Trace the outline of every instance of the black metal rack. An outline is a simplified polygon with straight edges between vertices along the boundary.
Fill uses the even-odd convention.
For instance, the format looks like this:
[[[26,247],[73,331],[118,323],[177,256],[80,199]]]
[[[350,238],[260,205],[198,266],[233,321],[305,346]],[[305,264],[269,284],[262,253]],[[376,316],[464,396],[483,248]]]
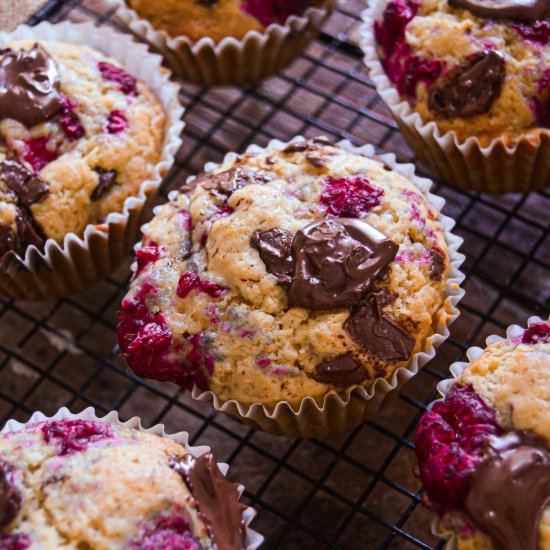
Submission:
[[[210,444],[220,460],[231,463],[230,476],[246,485],[245,499],[260,512],[254,527],[266,536],[265,548],[422,549],[442,548],[442,544],[430,531],[431,515],[419,505],[421,486],[412,473],[414,428],[420,415],[435,394],[435,384],[448,376],[449,363],[462,358],[470,345],[482,345],[487,335],[502,332],[511,323],[525,324],[530,314],[546,315],[550,305],[550,190],[530,195],[486,196],[466,193],[437,182],[433,191],[448,200],[444,212],[457,220],[456,233],[464,237],[466,297],[461,304],[462,315],[452,328],[452,336],[438,351],[437,357],[405,386],[399,396],[392,396],[375,418],[347,434],[321,440],[301,441],[267,436],[195,402],[172,386],[144,382],[129,373],[115,343],[116,314],[128,281],[130,259],[113,275],[79,297],[44,303],[0,301],[0,426],[10,417],[25,420],[36,409],[50,414],[65,404],[75,412],[92,405],[99,412],[118,409],[123,417],[140,415],[146,425],[163,422],[170,431],[188,430],[193,443]],[[227,150],[243,151],[249,143],[265,144],[272,138],[288,139],[297,134],[374,143],[380,152],[394,151],[401,162],[415,160],[368,78],[354,37],[365,0],[348,0],[330,17],[318,39],[286,71],[246,90],[230,88],[202,90],[183,84],[181,99],[186,108],[184,142],[175,167],[164,183],[162,196],[210,160],[219,161]],[[114,12],[98,0],[49,1],[29,22],[71,20],[118,26]]]

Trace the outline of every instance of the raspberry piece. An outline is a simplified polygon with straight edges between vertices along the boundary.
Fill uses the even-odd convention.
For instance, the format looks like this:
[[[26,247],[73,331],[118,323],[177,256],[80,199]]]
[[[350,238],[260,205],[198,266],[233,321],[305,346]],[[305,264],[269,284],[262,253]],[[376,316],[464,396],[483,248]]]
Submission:
[[[533,324],[527,328],[524,332],[522,336],[522,343],[528,344],[532,344],[547,343],[550,341],[550,323],[544,322]]]
[[[243,10],[250,15],[257,19],[263,26],[267,26],[272,23],[284,23],[291,15],[300,14],[304,12],[306,8],[312,5],[312,0],[246,0],[243,4]]]
[[[149,244],[136,251],[135,255],[137,263],[137,267],[136,276],[140,274],[149,264],[155,262],[161,258],[164,251],[163,247],[158,245],[156,242],[150,242]]]
[[[85,135],[85,130],[78,115],[74,112],[75,106],[68,97],[64,96],[61,99],[61,109],[59,113],[59,122],[62,127],[65,134],[70,141],[75,141]]]
[[[123,112],[119,110],[114,110],[109,113],[107,120],[107,126],[106,128],[109,133],[112,134],[120,133],[128,127],[128,122]]]
[[[512,23],[511,27],[515,29],[525,40],[545,46],[550,40],[550,21],[546,20],[537,20],[530,24],[524,23]]]
[[[339,217],[362,218],[366,216],[370,209],[380,205],[384,191],[373,185],[365,178],[359,176],[351,179],[337,178],[328,178],[325,182],[325,188],[320,198],[320,202],[326,207],[326,211],[331,214]]]
[[[30,547],[32,542],[30,536],[25,533],[0,533],[0,550],[25,550]]]
[[[480,459],[481,447],[490,436],[500,434],[501,430],[496,421],[495,412],[474,391],[473,386],[459,387],[456,383],[448,393],[444,400],[436,403],[431,410],[424,414],[420,421],[416,435],[416,451],[419,475],[425,487],[427,499],[425,503],[430,508],[441,513],[460,508],[468,491],[472,474]]]
[[[49,163],[57,159],[59,155],[56,150],[49,149],[47,145],[49,141],[50,137],[38,137],[36,138],[30,138],[25,141],[25,147],[23,153],[23,159],[31,165],[36,175]]]
[[[192,533],[189,526],[183,517],[179,516],[168,518],[161,518],[154,527],[144,530],[139,540],[131,541],[128,546],[129,550],[201,550],[201,546],[195,538]]]
[[[102,440],[113,437],[111,427],[107,424],[99,422],[84,421],[78,420],[65,420],[61,421],[47,422],[42,426],[42,434],[45,442],[55,444],[58,450],[59,455],[65,455],[85,450],[89,445]]]
[[[206,280],[201,280],[198,275],[187,271],[182,274],[178,282],[177,291],[178,296],[184,300],[192,290],[197,290],[206,294],[212,297],[218,297],[224,293],[226,289],[220,285]]]
[[[386,56],[391,55],[400,41],[404,39],[405,29],[406,25],[414,18],[419,8],[419,3],[408,0],[396,0],[391,2],[387,5],[381,22],[376,22],[374,27],[375,33],[375,38],[382,48]]]
[[[138,95],[137,84],[136,79],[121,69],[108,62],[98,62],[98,68],[103,79],[116,83],[118,89],[127,95],[136,96]]]

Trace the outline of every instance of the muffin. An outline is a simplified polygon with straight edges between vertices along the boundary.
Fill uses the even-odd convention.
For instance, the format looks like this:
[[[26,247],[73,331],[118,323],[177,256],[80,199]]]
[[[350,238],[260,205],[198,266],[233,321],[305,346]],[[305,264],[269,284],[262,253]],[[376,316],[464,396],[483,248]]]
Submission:
[[[464,368],[442,401],[437,401],[421,419],[416,436],[416,449],[419,475],[425,486],[424,502],[427,506],[439,514],[443,531],[455,537],[458,550],[495,550],[503,548],[533,550],[546,550],[550,548],[550,400],[550,322],[537,320],[526,329],[509,331],[507,339],[495,339]]]
[[[165,117],[161,105],[147,87],[125,71],[118,63],[87,47],[64,43],[23,41],[8,41],[0,55],[0,234],[0,257],[8,253],[23,255],[30,244],[42,249],[47,238],[62,244],[65,235],[73,233],[81,237],[89,224],[101,225],[109,213],[122,211],[126,198],[137,194],[142,183],[151,177],[161,154]]]
[[[238,502],[240,493],[238,486],[225,480],[210,452],[196,456],[171,439],[108,422],[66,418],[27,424],[20,431],[0,433],[0,548],[9,550],[69,548],[120,549],[142,549],[179,548],[187,550],[245,548],[246,528],[243,518],[244,506]]]
[[[306,396],[320,403],[327,394],[347,395],[354,387],[370,388],[377,379],[389,379],[399,368],[410,366],[413,356],[427,347],[440,320],[445,321],[449,312],[446,301],[451,262],[445,232],[435,209],[414,184],[377,159],[346,151],[323,140],[296,141],[280,149],[241,155],[210,172],[202,174],[164,205],[144,230],[135,276],[123,301],[118,327],[119,344],[131,368],[141,377],[178,383],[182,388],[209,390],[222,402],[233,400],[247,407],[258,403],[272,410],[283,401],[297,410]]]
[[[315,36],[333,4],[332,0],[216,0],[195,1],[191,0],[161,0],[155,3],[144,0],[109,0],[118,10],[118,15],[130,28],[132,32],[149,42],[166,57],[173,70],[185,79],[200,85],[236,85],[251,84],[285,67],[304,49]]]
[[[450,183],[485,191],[526,191],[550,184],[550,177],[546,169],[533,175],[525,164],[524,149],[530,143],[533,158],[542,141],[548,140],[550,124],[550,23],[547,18],[550,11],[543,2],[522,3],[461,0],[383,0],[367,15],[377,56],[388,82],[377,79],[378,88],[392,110],[421,160]],[[464,167],[464,160],[453,160],[452,148],[479,164]],[[502,165],[503,161],[516,166],[511,184]],[[370,49],[367,58],[374,76],[380,76]],[[501,177],[500,184],[490,179]]]

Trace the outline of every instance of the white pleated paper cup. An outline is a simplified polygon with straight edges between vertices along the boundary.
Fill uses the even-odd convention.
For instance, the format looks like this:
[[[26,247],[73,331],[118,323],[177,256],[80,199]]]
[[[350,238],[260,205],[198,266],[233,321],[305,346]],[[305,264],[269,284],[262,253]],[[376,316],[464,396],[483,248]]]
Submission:
[[[481,143],[475,135],[461,142],[454,131],[442,132],[434,121],[425,122],[418,112],[414,111],[408,101],[404,100],[386,74],[378,54],[373,24],[381,18],[385,8],[390,0],[371,0],[369,7],[362,14],[363,24],[360,30],[360,40],[365,62],[377,91],[390,110],[406,139],[420,161],[442,180],[458,188],[485,193],[498,194],[510,192],[526,192],[535,191],[550,185],[550,129],[533,129],[520,135],[504,134],[488,143]]]
[[[191,392],[193,399],[211,404],[215,410],[235,416],[245,423],[267,432],[278,435],[307,438],[325,436],[355,427],[374,415],[388,394],[398,389],[435,356],[436,350],[450,335],[448,326],[459,316],[457,305],[466,292],[460,286],[465,277],[460,269],[465,257],[458,250],[463,240],[451,232],[455,221],[441,213],[446,200],[431,193],[430,189],[433,184],[429,179],[416,176],[414,165],[397,163],[395,154],[375,155],[380,160],[414,183],[438,214],[438,220],[444,228],[451,267],[447,283],[445,301],[433,319],[434,333],[427,338],[424,350],[413,355],[408,366],[396,369],[388,379],[377,379],[367,388],[359,386],[342,393],[329,393],[320,398],[306,397],[297,405],[282,400],[273,409],[261,403],[245,405],[235,400],[223,401],[211,391],[204,391],[195,385]],[[273,140],[264,148],[254,145],[248,147],[245,153],[258,153],[285,148],[288,144],[305,140],[300,135],[288,142]],[[376,154],[373,145],[355,147],[348,140],[334,144],[346,151],[371,157]],[[223,163],[233,161],[239,154],[232,152],[225,156]],[[207,162],[204,169],[209,172],[221,165]],[[173,191],[168,197],[172,201],[179,192]],[[137,265],[135,261],[131,268],[135,272]],[[142,246],[139,242],[135,247],[136,251]],[[143,234],[147,229],[147,224],[142,227]],[[155,214],[159,212],[161,206],[155,209]]]
[[[145,212],[165,176],[173,165],[176,154],[182,143],[180,135],[184,126],[182,119],[184,110],[178,99],[179,86],[170,81],[170,72],[161,67],[162,59],[159,55],[149,53],[145,45],[136,43],[130,36],[119,33],[107,27],[97,27],[91,23],[77,24],[66,22],[54,25],[45,22],[33,27],[21,26],[11,33],[0,33],[0,49],[7,41],[23,39],[57,41],[88,46],[116,60],[131,74],[146,85],[162,105],[166,121],[161,156],[150,178],[142,182],[137,195],[129,197],[125,200],[122,211],[110,213],[102,224],[88,224],[82,236],[71,233],[65,235],[63,242],[59,243],[52,239],[47,240],[43,249],[30,245],[23,256],[8,251],[0,261],[0,294],[15,299],[47,299],[70,295],[82,291],[112,272],[129,253],[138,236]]]
[[[302,16],[291,15],[284,24],[271,24],[262,32],[254,30],[247,32],[243,38],[226,37],[216,43],[212,38],[206,37],[194,42],[186,36],[170,37],[166,32],[155,29],[148,20],[142,18],[122,0],[107,0],[117,10],[116,14],[125,25],[138,37],[147,42],[157,51],[163,55],[174,72],[185,80],[202,86],[225,85],[243,85],[255,83],[272,74],[279,72],[297,57],[317,35],[320,28],[332,9],[333,0],[324,0],[321,7],[309,7]]]
[[[157,424],[149,428],[143,428],[140,417],[134,417],[124,422],[120,420],[117,411],[112,411],[102,417],[98,417],[94,409],[90,407],[77,414],[71,413],[67,408],[63,407],[52,416],[47,416],[40,412],[35,412],[25,424],[15,420],[8,420],[0,433],[10,433],[22,430],[29,424],[46,421],[77,420],[100,422],[107,423],[170,439],[181,445],[190,454],[197,458],[212,451],[209,446],[189,446],[189,433],[184,431],[173,434],[167,433],[163,424]],[[250,524],[257,514],[253,508],[247,506],[243,513],[243,522],[246,532],[244,550],[256,550],[262,544],[264,537],[250,528]],[[220,470],[226,477],[229,466],[224,463],[217,463]],[[244,487],[240,485],[239,490],[242,496]]]
[[[466,352],[468,361],[454,362],[450,367],[452,378],[442,380],[436,387],[442,398],[432,401],[428,407],[430,410],[438,401],[442,401],[455,383],[457,378],[468,368],[470,364],[478,358],[486,350],[477,346],[469,348]],[[443,548],[446,550],[457,550],[457,545],[456,534],[452,529],[446,528],[444,524],[437,516],[432,522],[431,529],[433,534],[448,541]],[[486,347],[508,339],[512,339],[522,335],[526,328],[515,325],[510,325],[506,331],[506,336],[491,335],[486,338]],[[537,316],[533,316],[528,319],[527,328],[533,324],[544,322],[545,321]]]

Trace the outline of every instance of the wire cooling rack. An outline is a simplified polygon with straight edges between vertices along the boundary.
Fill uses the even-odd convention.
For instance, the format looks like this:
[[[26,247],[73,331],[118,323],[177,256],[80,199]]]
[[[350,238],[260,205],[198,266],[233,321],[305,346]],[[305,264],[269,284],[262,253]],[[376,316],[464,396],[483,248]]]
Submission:
[[[347,434],[320,440],[291,440],[265,435],[197,403],[170,385],[149,384],[129,374],[115,344],[116,313],[128,282],[130,258],[116,273],[87,292],[69,299],[42,303],[0,301],[0,424],[12,417],[24,420],[35,410],[52,413],[64,404],[76,412],[89,405],[100,411],[119,410],[123,417],[141,416],[145,425],[163,422],[169,431],[188,430],[193,444],[211,444],[218,458],[231,464],[230,477],[246,484],[245,500],[260,512],[254,526],[266,536],[265,548],[422,549],[442,548],[441,542],[430,532],[430,515],[419,504],[421,486],[413,474],[413,436],[419,416],[434,397],[437,381],[448,376],[449,363],[461,359],[470,345],[482,345],[487,335],[502,332],[509,323],[525,324],[531,314],[547,315],[550,303],[550,190],[530,195],[482,196],[466,193],[437,182],[434,191],[448,200],[444,212],[457,220],[456,233],[464,238],[466,298],[461,302],[461,316],[452,327],[452,336],[438,351],[437,357],[407,384],[399,396],[392,396],[375,418]],[[288,139],[297,134],[372,143],[382,152],[394,151],[401,162],[415,160],[368,78],[354,39],[364,1],[349,0],[328,19],[319,38],[284,72],[246,91],[232,88],[201,90],[184,84],[180,97],[187,109],[183,148],[163,188],[163,196],[210,160],[219,161],[227,150],[243,151],[250,143],[266,144],[272,138]],[[51,1],[30,20],[32,24],[44,19],[81,21],[94,20],[99,25],[117,25],[116,16],[98,0]]]

